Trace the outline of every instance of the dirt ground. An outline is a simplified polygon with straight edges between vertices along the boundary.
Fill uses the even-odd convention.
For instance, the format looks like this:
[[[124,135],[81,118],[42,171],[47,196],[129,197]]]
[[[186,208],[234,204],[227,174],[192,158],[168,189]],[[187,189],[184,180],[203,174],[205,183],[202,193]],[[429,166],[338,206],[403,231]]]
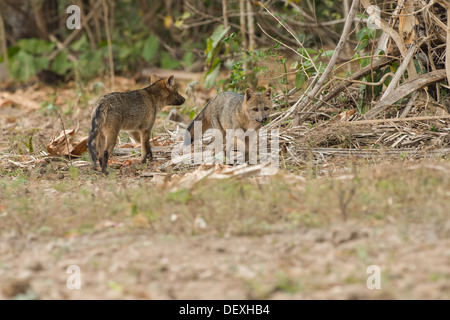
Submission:
[[[203,181],[184,188],[174,188],[174,174],[180,179],[197,168],[171,174],[172,179],[142,174],[157,171],[158,162],[144,166],[136,163],[113,167],[110,175],[105,177],[86,168],[70,169],[65,161],[48,161],[42,166],[18,166],[11,162],[25,163],[38,158],[53,134],[58,135],[62,127],[56,114],[43,103],[52,99],[53,88],[29,88],[15,96],[31,101],[26,106],[3,96],[0,116],[0,299],[450,299],[450,161],[444,157],[423,160],[399,158],[360,162],[337,157],[320,167],[310,168],[306,163],[302,170],[281,170],[275,177],[251,177]],[[88,133],[90,109],[96,96],[95,89],[83,91],[71,86],[60,90],[53,102],[58,107],[67,129],[78,125],[80,137]],[[80,267],[81,289],[68,289],[68,266]],[[367,282],[372,273],[367,268],[372,265],[379,266],[381,289],[368,289]],[[27,150],[24,145],[33,136],[34,151]],[[207,100],[209,92],[198,99]],[[133,90],[128,82],[122,86]],[[90,160],[84,154],[82,160]]]
[[[327,230],[303,228],[294,231],[273,233],[258,237],[236,237],[224,238],[212,236],[180,237],[168,237],[150,232],[136,232],[118,235],[107,233],[82,236],[70,239],[43,239],[15,236],[2,239],[1,253],[2,259],[1,278],[3,298],[17,297],[19,291],[26,298],[53,299],[121,299],[125,298],[150,299],[449,299],[450,285],[449,275],[450,271],[450,226],[446,225],[446,237],[439,236],[434,225],[420,225],[409,228],[408,233],[415,236],[406,241],[400,227],[368,228],[352,222],[338,224]],[[381,289],[369,290],[366,285],[367,267],[373,264],[379,265],[382,274]],[[69,275],[65,272],[70,264],[80,266],[82,286],[80,290],[69,290],[65,284]]]

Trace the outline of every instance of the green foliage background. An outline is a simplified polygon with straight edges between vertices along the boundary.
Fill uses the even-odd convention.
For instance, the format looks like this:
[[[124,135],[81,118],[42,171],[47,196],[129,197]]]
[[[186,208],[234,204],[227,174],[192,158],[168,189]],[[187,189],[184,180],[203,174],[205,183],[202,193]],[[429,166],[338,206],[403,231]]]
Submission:
[[[240,81],[244,77],[242,65],[247,65],[256,72],[265,71],[256,62],[267,57],[269,49],[273,46],[273,42],[263,35],[257,26],[255,32],[257,48],[250,52],[243,45],[243,36],[239,28],[239,1],[227,1],[229,15],[228,20],[229,28],[224,27],[222,17],[222,0],[196,0],[187,2],[182,0],[160,2],[145,0],[111,0],[106,2],[108,7],[115,73],[134,74],[142,68],[148,66],[170,69],[206,70],[205,85],[208,89],[214,86],[220,70],[227,67],[232,74],[229,83],[225,84],[229,89],[240,90]],[[71,71],[84,80],[105,74],[108,68],[108,51],[102,6],[98,10],[96,17],[83,26],[83,20],[96,5],[97,1],[84,0],[75,2],[67,0],[34,0],[30,1],[19,1],[10,7],[28,13],[31,18],[36,12],[33,7],[40,8],[44,17],[43,24],[48,22],[47,31],[37,30],[35,36],[20,38],[7,37],[7,42],[10,74],[15,81],[27,81],[41,70],[50,70],[62,76]],[[312,34],[306,29],[294,24],[304,20],[300,11],[309,12],[320,20],[341,19],[342,14],[334,1],[324,0],[315,1],[312,7],[307,1],[291,0],[270,2],[270,8],[280,20],[295,26],[296,36],[307,45],[335,39],[325,39],[318,34]],[[70,4],[80,5],[84,13],[81,18],[83,29],[68,46],[62,50],[50,61],[49,57],[58,45],[56,41],[49,41],[49,34],[54,35],[61,44],[73,31],[65,27],[66,19],[71,15],[65,11]],[[271,33],[284,42],[283,31],[256,1],[251,3],[254,11],[255,22],[267,28],[272,28]],[[1,10],[7,33],[16,26],[8,20],[7,10]],[[302,69],[305,73],[297,76],[296,87],[301,86],[309,70],[307,66]],[[46,16],[46,7],[49,3],[57,6],[50,18]],[[25,20],[21,23],[37,28],[30,21]],[[332,27],[338,31],[341,26]],[[1,5],[3,9],[9,2]],[[5,59],[1,55],[0,62]]]

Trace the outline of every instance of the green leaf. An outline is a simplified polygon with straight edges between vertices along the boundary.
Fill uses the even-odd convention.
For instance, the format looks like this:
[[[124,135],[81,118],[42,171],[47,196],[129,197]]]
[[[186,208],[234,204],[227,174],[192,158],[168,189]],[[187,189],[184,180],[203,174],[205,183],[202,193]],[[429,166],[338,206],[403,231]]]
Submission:
[[[30,38],[32,39],[22,39],[17,42],[17,44],[20,48],[21,49],[30,54],[34,55],[45,54],[50,52],[56,47],[55,43],[54,43],[40,39],[34,38]]]
[[[366,27],[362,28],[357,34],[357,41],[359,41],[364,40],[362,39],[369,37],[367,36],[370,29],[369,29]]]
[[[360,62],[361,67],[363,68],[370,64],[371,60],[371,58],[363,58],[365,59],[361,59]]]
[[[207,74],[211,72],[212,72],[212,71],[216,66],[220,64],[221,61],[220,58],[216,58],[213,62],[210,69],[207,73]],[[240,70],[238,66],[237,68],[241,71],[243,71],[243,70],[241,67]]]
[[[194,55],[192,51],[189,51],[185,53],[183,57],[183,60],[185,67],[188,67],[192,65],[194,61]]]
[[[36,73],[36,69],[33,62],[33,58],[34,57],[22,50],[16,54],[11,62],[10,66],[10,70],[12,77],[20,81],[26,81]]]
[[[9,59],[11,59],[20,51],[20,47],[18,46],[10,46],[12,47],[8,48],[8,52],[7,52]]]
[[[303,73],[297,73],[295,77],[295,85],[296,89],[300,89],[305,82],[306,80],[305,74]]]
[[[310,71],[314,70],[314,67],[311,61],[310,60],[306,60],[303,64],[303,66],[302,64],[304,70]]]
[[[195,110],[193,110],[195,109],[191,110],[189,114],[189,118],[192,120],[195,118],[196,114]]]
[[[226,30],[223,25],[219,25],[214,31],[210,38],[212,41],[212,48],[215,48],[224,37],[230,28],[231,27],[227,27]]]
[[[318,69],[319,73],[323,73],[324,72],[326,68],[326,64],[322,63],[320,63],[318,67]]]
[[[33,60],[34,65],[36,70],[36,72],[38,72],[42,70],[47,69],[49,65],[49,59],[46,57],[34,57]]]
[[[368,39],[364,39],[360,41],[355,49],[356,52],[358,52],[365,48],[368,45],[369,41]]]
[[[185,20],[191,17],[191,13],[187,11],[183,13],[182,18],[184,20]]]
[[[302,49],[304,48],[301,48],[297,49],[297,51],[298,52],[304,57],[308,57],[308,53],[311,57],[311,55],[317,55],[318,53],[318,52],[312,49],[308,48]]]
[[[291,63],[290,70],[294,70],[298,68],[298,61],[294,61],[292,64]]]
[[[324,52],[323,52],[321,56],[324,57],[329,57],[331,58],[334,53],[334,50],[328,50]]]
[[[117,50],[118,54],[117,55],[117,59],[123,61],[127,60],[133,52],[133,48],[125,44],[122,44],[124,45],[117,46]]]
[[[159,43],[158,39],[154,36],[152,34],[144,43],[144,45],[142,53],[142,57],[147,61],[148,61],[153,58],[156,54],[159,48]]]
[[[97,75],[105,69],[104,65],[102,62],[102,50],[96,50],[94,51],[86,51],[82,53],[78,59],[78,64],[77,62],[76,67],[80,74],[84,78],[91,78]]]
[[[175,27],[180,28],[184,23],[184,21],[180,19],[175,22]]]
[[[34,137],[30,136],[28,142],[28,143],[24,140],[22,140],[22,142],[27,148],[29,152],[29,153],[33,153],[34,150],[33,145],[32,138]]]
[[[71,49],[77,51],[88,49],[89,49],[89,46],[87,38],[84,32],[80,39],[77,40],[73,42],[70,46]]]
[[[231,28],[229,27],[225,29],[223,25],[219,25],[214,31],[212,35],[207,40],[207,46],[205,51],[206,57],[206,63],[209,63],[217,49],[219,44],[225,36],[228,31]]]
[[[173,60],[170,56],[168,52],[163,52],[161,55],[161,67],[164,69],[176,69],[181,67],[180,62],[177,60]]]
[[[66,71],[68,69],[72,67],[73,67],[73,62],[71,62],[68,58],[68,53],[66,49],[58,53],[54,60],[53,59],[51,70],[59,74],[63,75]]]
[[[216,79],[220,72],[220,68],[221,64],[219,63],[218,63],[215,68],[211,70],[206,74],[205,79],[205,88],[208,89],[212,88],[214,86],[215,82]]]
[[[21,147],[19,142],[17,142],[18,149],[20,154],[23,155],[24,154]]]
[[[108,44],[107,40],[103,40],[101,41],[96,45],[100,48],[107,48]]]
[[[376,34],[376,30],[374,29],[370,29],[366,27],[364,28],[362,28],[357,34],[357,40],[360,41],[364,39],[374,39]]]

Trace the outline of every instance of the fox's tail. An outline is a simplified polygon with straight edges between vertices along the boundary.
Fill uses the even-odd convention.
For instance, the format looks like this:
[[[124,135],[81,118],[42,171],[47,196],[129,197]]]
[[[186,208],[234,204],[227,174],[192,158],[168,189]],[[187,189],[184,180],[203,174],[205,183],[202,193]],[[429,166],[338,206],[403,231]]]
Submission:
[[[196,139],[199,137],[194,137],[194,133],[195,123],[201,122],[202,133],[203,133],[208,129],[211,127],[211,122],[209,117],[209,113],[207,112],[206,111],[209,105],[212,100],[211,101],[207,103],[205,107],[202,110],[191,123],[188,127],[185,134],[184,141],[184,145],[187,146],[193,143],[194,142],[194,138]]]
[[[88,144],[88,149],[92,160],[93,168],[96,168],[97,161],[101,146],[100,137],[99,135],[101,132],[106,120],[106,106],[100,102],[97,106],[94,112],[92,119],[91,128],[89,133]]]

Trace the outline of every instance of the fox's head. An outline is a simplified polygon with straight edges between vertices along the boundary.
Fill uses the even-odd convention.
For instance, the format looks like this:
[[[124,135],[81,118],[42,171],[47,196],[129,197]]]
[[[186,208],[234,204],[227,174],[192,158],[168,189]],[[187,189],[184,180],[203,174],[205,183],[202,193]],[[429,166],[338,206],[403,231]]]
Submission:
[[[165,98],[165,105],[181,105],[185,102],[185,98],[181,96],[178,92],[178,87],[175,83],[174,76],[172,75],[165,79],[158,79],[155,75],[151,75],[151,84],[158,87],[159,92],[164,100]]]
[[[249,119],[256,122],[261,125],[263,125],[267,121],[269,116],[272,109],[271,88],[266,89],[265,93],[259,94],[254,93],[251,89],[247,88],[245,92],[244,99],[244,110]]]

